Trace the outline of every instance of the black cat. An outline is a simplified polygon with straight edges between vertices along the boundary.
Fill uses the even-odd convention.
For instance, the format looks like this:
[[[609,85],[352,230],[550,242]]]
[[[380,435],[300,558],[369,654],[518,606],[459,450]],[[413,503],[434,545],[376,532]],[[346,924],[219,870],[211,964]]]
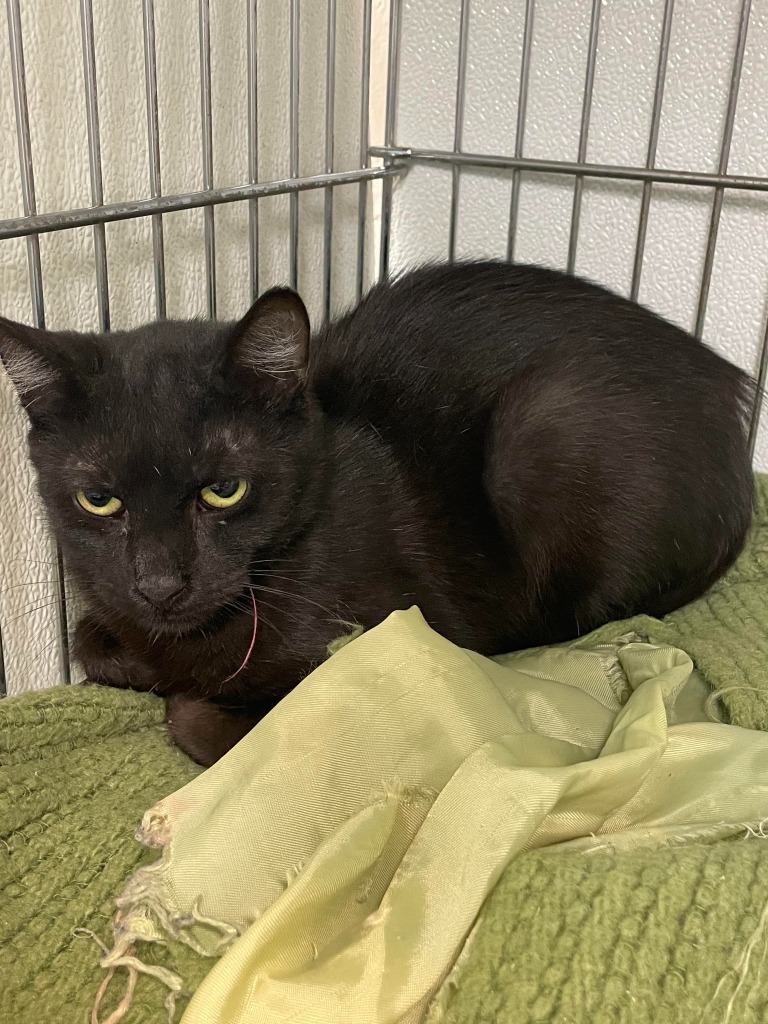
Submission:
[[[180,746],[203,765],[214,762],[311,669],[350,620],[370,628],[396,609],[418,605],[432,626],[456,643],[488,654],[573,637],[606,621],[643,611],[658,616],[702,594],[735,559],[748,531],[754,496],[745,429],[755,387],[746,375],[678,328],[602,288],[553,271],[494,262],[425,267],[374,288],[357,308],[313,337],[300,297],[284,289],[268,292],[239,323],[164,322],[106,336],[45,332],[0,320],[0,353],[31,420],[30,447],[41,493],[71,572],[90,608],[75,637],[74,650],[92,680],[166,695],[172,735]]]

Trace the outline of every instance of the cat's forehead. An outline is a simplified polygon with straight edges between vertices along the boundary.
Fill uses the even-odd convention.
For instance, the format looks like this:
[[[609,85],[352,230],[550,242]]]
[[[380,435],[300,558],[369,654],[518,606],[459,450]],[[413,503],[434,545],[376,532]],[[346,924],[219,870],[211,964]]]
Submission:
[[[173,412],[157,413],[150,407],[144,413],[121,422],[119,416],[98,416],[82,424],[77,446],[65,452],[65,474],[82,481],[97,481],[142,490],[185,488],[191,482],[208,479],[211,475],[239,475],[253,468],[259,452],[253,432],[247,424],[227,423],[219,417],[176,417]]]
[[[224,354],[223,332],[216,324],[201,322],[179,322],[169,321],[147,325],[139,329],[102,336],[100,344],[106,383],[118,392],[121,388],[127,394],[160,395],[164,392],[176,394],[204,389],[210,385],[211,376]]]
[[[74,473],[112,478],[187,478],[246,446],[247,425],[236,422],[233,405],[214,383],[221,362],[222,344],[212,329],[216,325],[180,324],[171,322],[100,338],[101,370],[89,380],[87,414],[72,426],[77,434],[77,451],[70,456],[69,467]]]

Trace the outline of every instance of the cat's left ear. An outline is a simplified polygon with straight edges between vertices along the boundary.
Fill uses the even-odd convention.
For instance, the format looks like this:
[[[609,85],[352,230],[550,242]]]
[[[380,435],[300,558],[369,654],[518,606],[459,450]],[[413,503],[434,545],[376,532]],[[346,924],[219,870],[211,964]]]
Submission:
[[[0,317],[0,359],[8,374],[24,407],[33,423],[43,420],[57,405],[66,389],[66,373],[65,360],[53,340],[55,336],[44,330],[17,323]]]
[[[277,394],[288,397],[302,388],[306,377],[310,335],[310,322],[305,306],[298,294],[289,289],[277,288],[267,292],[258,299],[245,316],[236,326],[229,350],[230,368],[240,376],[252,374]]]

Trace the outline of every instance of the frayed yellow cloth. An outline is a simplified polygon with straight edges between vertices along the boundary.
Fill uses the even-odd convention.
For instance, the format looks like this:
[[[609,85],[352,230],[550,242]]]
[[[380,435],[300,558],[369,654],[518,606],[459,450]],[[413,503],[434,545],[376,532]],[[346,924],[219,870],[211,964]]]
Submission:
[[[635,637],[523,652],[491,659],[461,650],[431,631],[417,609],[393,614],[384,623],[342,648],[302,683],[221,762],[146,813],[139,838],[162,849],[161,859],[132,876],[119,903],[114,948],[101,963],[163,973],[146,965],[150,951],[136,944],[174,936],[213,956],[227,949],[196,992],[183,1016],[183,1024],[410,1024],[420,1021],[500,874],[519,852],[545,846],[564,850],[668,842],[729,835],[768,818],[768,735],[704,720],[705,689],[686,654],[672,647],[642,643]],[[181,979],[169,976],[171,996],[182,989]]]

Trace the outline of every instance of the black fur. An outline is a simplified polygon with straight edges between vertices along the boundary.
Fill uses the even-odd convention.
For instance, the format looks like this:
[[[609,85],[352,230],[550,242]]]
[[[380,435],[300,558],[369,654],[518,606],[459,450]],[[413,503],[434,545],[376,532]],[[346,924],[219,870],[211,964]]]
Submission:
[[[172,734],[201,763],[212,763],[318,662],[345,620],[372,627],[393,610],[418,604],[433,627],[458,644],[490,653],[573,637],[606,621],[643,611],[658,616],[702,594],[737,557],[749,525],[754,494],[744,428],[755,387],[748,377],[682,330],[595,285],[550,270],[492,263],[426,267],[374,288],[359,307],[309,340],[306,313],[297,296],[284,290],[266,294],[239,324],[167,322],[105,337],[46,333],[0,321],[0,352],[31,418],[30,447],[42,494],[68,564],[90,607],[75,639],[75,652],[95,681],[167,695]],[[205,510],[197,496],[202,486],[229,478],[247,478],[250,490],[243,502],[224,512]],[[72,498],[77,489],[115,493],[126,507],[115,519],[88,515]],[[255,591],[260,619],[256,645],[245,669],[225,684],[247,652],[253,623],[249,586]],[[170,602],[155,597],[178,589]]]

